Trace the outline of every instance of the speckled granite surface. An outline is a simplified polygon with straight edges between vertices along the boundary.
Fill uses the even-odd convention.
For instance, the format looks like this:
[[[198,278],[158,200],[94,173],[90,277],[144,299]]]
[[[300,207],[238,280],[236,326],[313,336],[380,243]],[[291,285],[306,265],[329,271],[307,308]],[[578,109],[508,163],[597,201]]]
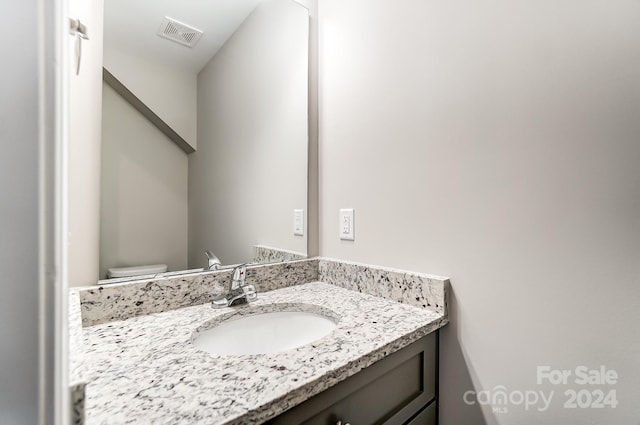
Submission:
[[[85,424],[85,401],[86,383],[82,383],[71,386],[70,402],[71,406],[71,424],[76,425],[81,425]]]
[[[78,382],[85,382],[87,373],[84,361],[84,354],[82,328],[82,319],[81,314],[79,292],[72,288],[69,292],[68,310],[69,314],[69,379],[71,384]]]
[[[212,292],[222,292],[227,286],[231,273],[231,269],[150,280],[78,288],[81,304],[83,326],[89,326],[132,317],[176,309],[210,302]],[[318,280],[318,259],[248,266],[247,279],[261,292]]]
[[[423,308],[431,308],[446,314],[448,303],[448,293],[449,279],[444,277],[362,264],[324,258],[319,258],[319,273],[318,280],[348,289]]]
[[[305,254],[287,250],[269,247],[261,245],[254,245],[253,248],[254,256],[253,261],[256,263],[268,263],[298,260],[308,258]]]
[[[404,304],[322,283],[308,283],[260,293],[258,301],[247,306],[214,310],[207,304],[131,318],[127,320],[84,328],[85,353],[94,379],[88,386],[86,393],[86,415],[88,424],[259,424],[316,394],[446,324],[447,319],[443,312]],[[312,344],[273,355],[217,356],[200,351],[191,345],[192,332],[205,322],[231,312],[291,303],[302,303],[335,312],[340,317],[336,330]]]
[[[71,419],[73,424],[79,425],[84,423],[84,402],[85,386],[89,379],[88,372],[85,364],[83,338],[82,322],[79,295],[78,291],[71,289],[69,293],[68,309],[69,315],[69,379],[71,410]]]

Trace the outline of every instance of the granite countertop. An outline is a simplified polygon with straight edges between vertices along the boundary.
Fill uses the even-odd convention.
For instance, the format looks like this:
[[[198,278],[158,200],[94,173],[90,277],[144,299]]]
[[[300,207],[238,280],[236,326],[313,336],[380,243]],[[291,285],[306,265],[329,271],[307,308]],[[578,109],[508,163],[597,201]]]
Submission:
[[[68,338],[69,342],[69,383],[71,387],[82,385],[87,381],[87,369],[84,360],[83,330],[81,322],[81,315],[79,297],[79,293],[73,290],[69,292],[69,334]]]
[[[250,305],[216,310],[206,304],[146,315],[84,328],[84,350],[91,381],[86,388],[86,424],[125,424],[129,423],[180,424],[258,424],[274,417],[446,324],[445,312],[420,308],[318,282],[313,282],[260,293],[258,300]],[[338,319],[337,328],[328,335],[308,345],[275,354],[230,356],[213,355],[196,349],[191,343],[192,333],[203,323],[229,315],[281,309],[321,312]]]

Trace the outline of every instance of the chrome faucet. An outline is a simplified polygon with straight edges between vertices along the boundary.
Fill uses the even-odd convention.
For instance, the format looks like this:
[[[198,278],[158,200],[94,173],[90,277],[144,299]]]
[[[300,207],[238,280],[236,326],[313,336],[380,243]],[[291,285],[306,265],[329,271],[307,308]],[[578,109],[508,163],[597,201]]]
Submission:
[[[229,285],[228,292],[226,295],[219,295],[212,300],[212,308],[219,308],[252,302],[257,299],[257,293],[254,286],[246,283],[246,264],[241,264],[233,269]]]
[[[219,269],[221,265],[221,261],[214,255],[212,251],[208,250],[205,250],[205,254],[208,260],[208,270],[217,270]]]

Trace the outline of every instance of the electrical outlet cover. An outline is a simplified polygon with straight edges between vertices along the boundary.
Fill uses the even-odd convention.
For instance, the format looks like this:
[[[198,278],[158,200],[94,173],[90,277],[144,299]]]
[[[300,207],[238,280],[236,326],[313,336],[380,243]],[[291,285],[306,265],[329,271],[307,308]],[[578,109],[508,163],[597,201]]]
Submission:
[[[294,222],[293,231],[294,235],[299,236],[304,236],[304,213],[303,209],[294,209]]]
[[[339,234],[341,240],[348,240],[353,241],[355,233],[354,230],[354,209],[340,209],[339,218]]]

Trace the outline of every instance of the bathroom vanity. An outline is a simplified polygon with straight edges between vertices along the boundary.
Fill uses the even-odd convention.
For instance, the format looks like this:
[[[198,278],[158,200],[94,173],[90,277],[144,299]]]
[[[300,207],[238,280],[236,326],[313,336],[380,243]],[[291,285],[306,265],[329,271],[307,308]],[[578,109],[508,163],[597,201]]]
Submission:
[[[437,408],[438,332],[436,331],[368,367],[343,381],[282,414],[266,423],[270,425],[289,425],[293,424],[316,425],[335,424],[339,421],[352,424],[380,424],[437,425]]]
[[[85,424],[151,423],[218,424],[347,424],[436,424],[437,388],[438,329],[447,323],[446,302],[448,279],[321,259],[312,259],[276,265],[261,265],[250,269],[248,276],[258,290],[258,300],[247,305],[213,309],[209,303],[200,303],[199,291],[208,292],[230,275],[228,271],[213,272],[183,281],[169,280],[123,284],[119,287],[83,288],[79,291],[83,328],[83,359],[89,374],[84,403]],[[245,354],[216,354],[200,350],[192,343],[203,331],[241,317],[287,311],[321,315],[334,321],[336,327],[324,336],[299,347],[277,352]],[[193,296],[190,306],[180,305],[190,292]]]

